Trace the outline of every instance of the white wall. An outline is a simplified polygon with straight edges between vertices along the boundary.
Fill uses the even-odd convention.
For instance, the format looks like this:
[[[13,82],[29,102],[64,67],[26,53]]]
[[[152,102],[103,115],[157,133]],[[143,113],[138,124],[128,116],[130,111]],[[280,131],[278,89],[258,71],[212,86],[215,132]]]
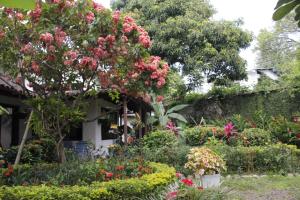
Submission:
[[[98,120],[93,120],[95,121],[83,123],[83,141],[87,141],[92,143],[95,145],[96,149],[100,149],[101,148],[105,151],[107,152],[107,147],[115,142],[113,141],[115,140],[102,140],[101,131],[101,124],[98,124]],[[102,99],[99,99],[95,100],[91,100],[90,105],[87,116],[87,119],[93,119],[98,117],[101,113],[101,107],[110,108],[112,108],[116,106],[116,105]]]

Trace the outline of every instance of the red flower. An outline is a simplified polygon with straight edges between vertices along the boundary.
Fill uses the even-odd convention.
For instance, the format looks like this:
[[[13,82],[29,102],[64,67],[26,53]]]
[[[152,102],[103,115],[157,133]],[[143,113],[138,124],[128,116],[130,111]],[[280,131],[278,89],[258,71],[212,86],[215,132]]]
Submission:
[[[113,177],[113,173],[109,172],[106,172],[105,174],[106,178],[112,178]]]
[[[299,140],[300,138],[300,134],[299,132],[296,136]]]
[[[38,22],[42,12],[42,9],[41,8],[38,4],[35,9],[36,10],[31,11],[30,14],[31,17],[34,22]]]
[[[98,12],[99,12],[105,9],[101,4],[94,2],[93,3],[93,8]]]
[[[159,102],[163,101],[164,97],[160,95],[156,97],[156,101]]]
[[[40,73],[40,68],[38,64],[34,61],[32,61],[31,67],[33,71],[37,74]]]
[[[63,43],[67,35],[64,31],[60,30],[62,29],[57,27],[55,29],[55,40],[58,46],[60,47]]]
[[[29,43],[25,45],[21,48],[20,52],[21,50],[21,53],[28,54],[32,53],[33,49],[32,45],[30,44],[32,43]]]
[[[120,12],[121,11],[118,10],[114,11],[113,16],[113,20],[116,25],[119,21],[120,16]]]
[[[188,186],[192,186],[193,185],[193,181],[190,179],[182,179],[181,182]]]
[[[0,31],[0,40],[5,37],[5,32],[1,30]]]

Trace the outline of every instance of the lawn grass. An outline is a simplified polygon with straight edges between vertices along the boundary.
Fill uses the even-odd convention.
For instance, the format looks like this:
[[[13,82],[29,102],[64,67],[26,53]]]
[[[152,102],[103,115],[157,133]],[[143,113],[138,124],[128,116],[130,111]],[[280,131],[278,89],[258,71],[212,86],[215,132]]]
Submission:
[[[228,195],[229,195],[228,199],[235,200],[268,200],[266,199],[275,200],[300,200],[300,176],[284,176],[274,175],[276,176],[252,177],[236,177],[228,178],[224,179],[223,184],[222,182],[222,187],[230,191]]]

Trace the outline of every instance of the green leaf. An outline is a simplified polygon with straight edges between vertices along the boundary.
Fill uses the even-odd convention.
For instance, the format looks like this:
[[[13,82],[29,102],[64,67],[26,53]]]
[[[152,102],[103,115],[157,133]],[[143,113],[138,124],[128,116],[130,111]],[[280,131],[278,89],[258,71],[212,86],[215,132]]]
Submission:
[[[158,120],[154,117],[152,116],[148,118],[147,117],[147,122],[145,123],[149,124],[152,124],[156,122]]]
[[[294,0],[293,2],[286,4],[280,7],[274,12],[273,16],[273,20],[277,21],[281,19],[294,9],[300,2],[298,0]]]
[[[282,6],[283,5],[291,2],[295,0],[279,0],[277,3],[276,7],[274,8],[276,9]]]
[[[0,107],[0,116],[4,114],[9,114],[9,113],[6,109],[1,106]]]
[[[35,0],[0,0],[0,5],[1,5],[5,7],[13,8],[17,8],[29,10],[33,10],[35,7]]]
[[[181,115],[177,113],[172,113],[168,115],[170,118],[176,119],[185,123],[187,123],[187,120]]]
[[[166,127],[168,120],[168,116],[160,116],[159,119],[159,123],[161,127]]]
[[[190,105],[187,104],[181,104],[183,105],[178,105],[173,107],[167,111],[167,114],[169,114],[173,112],[175,112],[181,110],[186,107]]]

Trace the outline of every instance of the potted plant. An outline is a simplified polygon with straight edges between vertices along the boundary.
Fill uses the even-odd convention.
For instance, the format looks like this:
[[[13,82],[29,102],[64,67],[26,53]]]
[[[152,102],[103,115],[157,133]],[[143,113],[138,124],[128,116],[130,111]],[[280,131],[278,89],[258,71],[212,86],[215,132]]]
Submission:
[[[188,157],[188,162],[185,164],[185,168],[192,170],[194,172],[195,178],[200,178],[202,183],[202,188],[216,187],[220,185],[220,180],[221,176],[220,174],[222,170],[226,170],[225,163],[222,158],[215,153],[213,151],[206,147],[197,147],[191,149],[187,157]]]

